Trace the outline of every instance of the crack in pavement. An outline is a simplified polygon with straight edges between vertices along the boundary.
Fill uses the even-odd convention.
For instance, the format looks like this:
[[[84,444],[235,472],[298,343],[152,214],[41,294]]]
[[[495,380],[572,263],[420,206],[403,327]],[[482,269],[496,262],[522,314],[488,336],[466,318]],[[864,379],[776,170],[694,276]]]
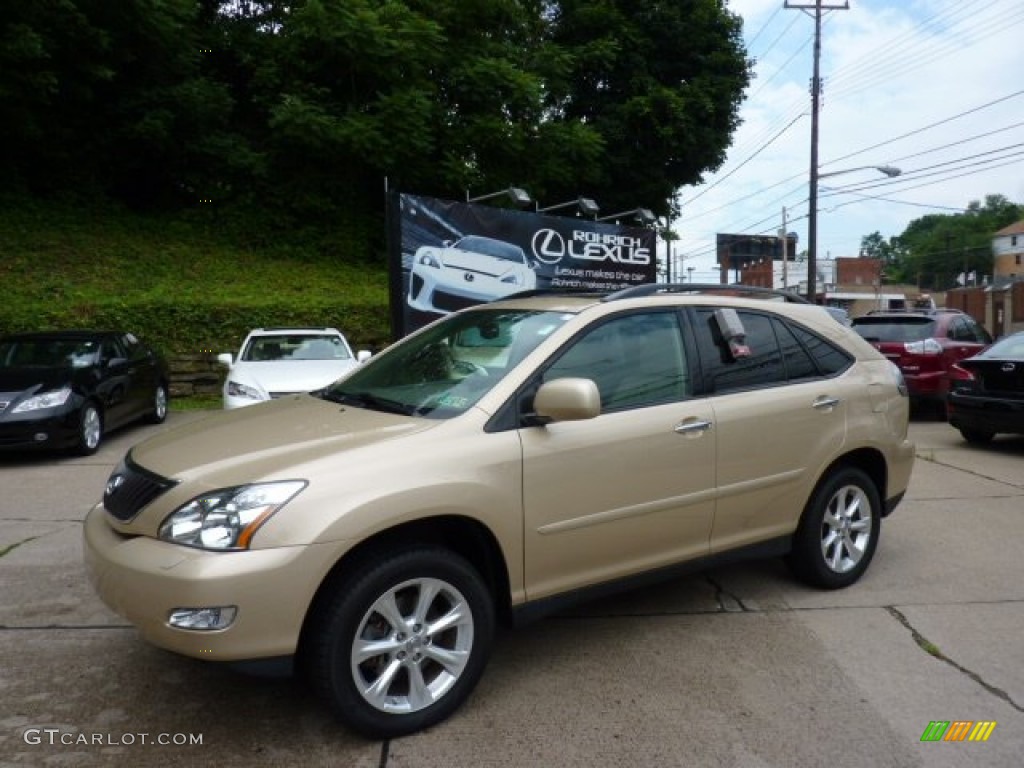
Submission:
[[[733,593],[728,591],[719,583],[709,576],[705,576],[706,581],[715,589],[715,598],[722,612],[736,613],[741,612],[751,612],[740,598]]]
[[[29,537],[23,540],[10,545],[0,550],[0,559],[22,545],[42,537],[41,536],[35,536]]]
[[[914,627],[905,615],[893,606],[885,606],[885,610],[909,631],[918,646],[937,659],[946,663],[978,684],[990,693],[1008,704],[1019,712],[1024,712],[1024,707],[1016,703],[1007,692],[987,682],[977,673],[968,669],[947,656]]]
[[[1016,490],[1019,492],[1024,492],[1024,486],[1010,482],[1004,479],[983,474],[977,471],[938,460],[934,455],[927,455],[920,453],[915,453],[916,460],[926,461],[935,465],[959,471],[973,476],[1000,484]],[[1020,493],[1014,493],[1009,496],[1014,497]],[[1003,498],[1000,496],[992,496],[995,498]]]

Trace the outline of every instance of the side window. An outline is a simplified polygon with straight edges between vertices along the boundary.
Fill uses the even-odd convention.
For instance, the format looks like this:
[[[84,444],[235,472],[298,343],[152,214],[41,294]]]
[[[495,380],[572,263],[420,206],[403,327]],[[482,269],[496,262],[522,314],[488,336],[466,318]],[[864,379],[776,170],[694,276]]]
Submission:
[[[964,319],[957,317],[952,320],[948,335],[952,340],[972,342],[975,341],[975,336],[969,324]]]
[[[779,344],[774,333],[770,316],[740,310],[738,314],[746,333],[745,344],[749,351],[749,356],[734,358],[718,330],[712,309],[697,310],[698,321],[695,330],[708,393],[713,394],[780,383],[786,381],[786,370]]]
[[[787,379],[791,381],[805,379],[818,377],[818,369],[814,360],[792,331],[781,320],[775,319],[774,323],[784,362]]]
[[[119,339],[112,337],[103,340],[102,347],[102,360],[105,363],[114,358],[127,359],[128,355]]]
[[[797,325],[786,325],[787,329],[794,335],[814,361],[820,375],[829,376],[839,374],[851,365],[853,360],[849,354],[818,336]],[[793,373],[790,369],[788,377],[793,378]]]
[[[137,361],[145,357],[145,350],[134,335],[130,334],[125,334],[120,340],[125,352],[125,356],[130,360]]]
[[[614,318],[587,332],[573,343],[543,374],[544,381],[570,377],[587,378],[594,381],[601,395],[602,410],[620,410],[679,400],[689,395],[689,381],[678,321],[674,312],[640,313]]]
[[[972,319],[967,319],[966,321],[974,341],[985,344],[989,344],[992,343],[992,337],[982,325]]]

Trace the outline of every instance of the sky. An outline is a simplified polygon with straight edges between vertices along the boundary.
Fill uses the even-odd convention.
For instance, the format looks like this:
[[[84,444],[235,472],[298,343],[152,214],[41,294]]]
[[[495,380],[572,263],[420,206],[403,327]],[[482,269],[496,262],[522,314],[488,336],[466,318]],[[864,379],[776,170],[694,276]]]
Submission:
[[[823,15],[820,68],[822,97],[819,120],[818,261],[858,256],[862,237],[878,231],[885,239],[901,234],[912,220],[931,214],[954,214],[993,193],[1017,203],[1024,203],[1024,0],[849,0],[847,10],[831,10]],[[741,123],[722,167],[706,175],[701,184],[680,189],[681,216],[670,225],[680,239],[673,244],[675,274],[696,281],[717,281],[715,239],[716,233],[777,234],[787,212],[787,231],[798,234],[798,251],[806,250],[810,156],[814,13],[784,7],[784,0],[727,0],[728,8],[742,18],[748,56],[757,62],[740,111]],[[888,179],[876,166],[898,167],[902,175]],[[842,6],[843,0],[823,0],[823,5]],[[797,5],[813,5],[815,0],[790,0]]]

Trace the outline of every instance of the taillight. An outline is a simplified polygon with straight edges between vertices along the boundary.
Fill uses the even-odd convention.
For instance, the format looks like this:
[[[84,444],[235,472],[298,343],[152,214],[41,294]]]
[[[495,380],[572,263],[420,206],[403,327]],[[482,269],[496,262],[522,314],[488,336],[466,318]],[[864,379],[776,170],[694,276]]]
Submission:
[[[921,341],[909,342],[904,343],[904,348],[908,353],[922,355],[941,355],[943,351],[941,344],[933,338],[929,338]]]

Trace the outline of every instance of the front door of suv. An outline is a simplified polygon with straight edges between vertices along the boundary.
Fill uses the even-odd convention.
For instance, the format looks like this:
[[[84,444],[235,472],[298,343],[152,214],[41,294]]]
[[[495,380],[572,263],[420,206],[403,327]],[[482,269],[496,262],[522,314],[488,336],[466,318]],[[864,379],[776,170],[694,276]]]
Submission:
[[[692,311],[702,371],[700,390],[712,407],[717,444],[717,500],[711,542],[712,554],[791,534],[823,466],[837,454],[845,439],[848,399],[858,396],[858,383],[838,375],[853,361],[843,352],[809,330],[764,312],[738,311],[746,336],[747,356],[733,357],[717,330],[712,308]]]
[[[541,371],[535,385],[562,377],[592,378],[602,395],[602,414],[594,419],[519,429],[523,450],[523,481],[525,524],[525,573],[528,596],[535,599],[641,572],[707,553],[714,504],[716,434],[710,427],[710,403],[690,398],[690,366],[680,331],[679,316],[674,310],[616,315],[578,336]]]

